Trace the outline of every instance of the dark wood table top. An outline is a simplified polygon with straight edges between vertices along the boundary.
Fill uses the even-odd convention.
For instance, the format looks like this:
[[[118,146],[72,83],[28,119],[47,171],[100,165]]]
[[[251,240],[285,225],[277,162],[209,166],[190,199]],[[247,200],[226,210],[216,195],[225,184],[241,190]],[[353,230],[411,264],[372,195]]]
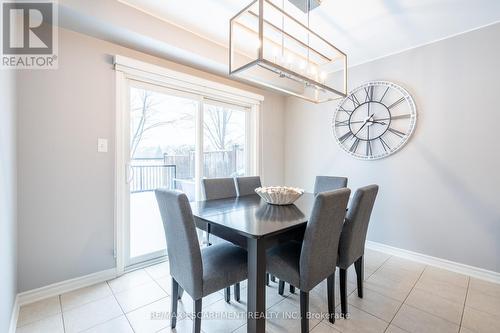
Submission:
[[[258,238],[265,237],[304,225],[308,221],[312,208],[314,200],[314,194],[310,193],[304,193],[294,204],[284,206],[272,205],[268,204],[256,194],[239,197],[223,199],[191,202],[192,211],[194,216],[212,224],[221,226],[230,229],[239,234],[248,238]]]

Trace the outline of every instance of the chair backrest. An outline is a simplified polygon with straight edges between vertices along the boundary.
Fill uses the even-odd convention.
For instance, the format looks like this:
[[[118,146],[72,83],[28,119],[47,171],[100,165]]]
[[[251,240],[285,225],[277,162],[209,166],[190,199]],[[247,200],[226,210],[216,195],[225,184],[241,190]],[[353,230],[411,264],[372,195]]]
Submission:
[[[338,266],[341,268],[346,268],[348,267],[364,254],[364,252],[366,237],[371,214],[378,191],[378,185],[371,185],[357,189],[350,204],[349,210],[346,217],[341,236],[339,248],[339,255]]]
[[[210,200],[228,198],[236,197],[236,190],[234,180],[233,178],[209,178],[207,179],[202,179],[202,187],[204,194],[206,200]]]
[[[314,187],[314,193],[316,194],[321,192],[337,190],[338,189],[347,187],[348,180],[349,179],[345,177],[325,176],[316,176]]]
[[[167,246],[170,269],[170,274],[193,299],[197,299],[202,297],[202,284],[203,272],[201,252],[191,209],[187,196],[183,192],[163,189],[157,189],[155,193],[163,223]]]
[[[307,225],[303,240],[300,258],[300,286],[297,286],[302,290],[309,291],[326,278],[335,272],[338,251],[339,241],[351,189],[345,188],[333,191],[319,193],[315,198],[311,215]]]
[[[242,196],[251,194],[255,194],[255,189],[259,187],[261,187],[261,181],[259,176],[251,176],[247,177],[239,177],[235,178],[235,182],[237,194],[238,196]]]

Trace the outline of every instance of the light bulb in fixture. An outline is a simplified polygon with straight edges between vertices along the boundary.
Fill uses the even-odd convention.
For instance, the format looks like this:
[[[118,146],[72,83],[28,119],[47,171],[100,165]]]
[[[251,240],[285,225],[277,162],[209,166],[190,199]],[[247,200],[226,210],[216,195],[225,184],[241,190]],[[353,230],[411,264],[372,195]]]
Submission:
[[[327,73],[325,71],[321,71],[320,76],[321,81],[322,81],[324,82],[327,76]]]

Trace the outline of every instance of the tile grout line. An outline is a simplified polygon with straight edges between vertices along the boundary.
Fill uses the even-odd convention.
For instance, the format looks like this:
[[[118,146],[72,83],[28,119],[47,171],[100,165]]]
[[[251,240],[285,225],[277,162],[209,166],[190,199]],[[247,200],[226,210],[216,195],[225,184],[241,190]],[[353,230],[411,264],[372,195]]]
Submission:
[[[414,289],[424,272],[422,272],[422,273],[417,281],[417,282],[403,302],[405,305],[423,312],[428,314],[445,321],[459,327],[459,331],[461,327],[461,323],[459,324],[458,324],[447,319],[436,315],[434,313],[428,312],[429,311],[414,306],[410,304],[405,304],[406,300]],[[469,287],[470,278],[471,277],[467,276],[468,280],[466,296],[465,301],[466,300],[467,296]],[[449,301],[452,301],[446,298],[442,298]],[[427,264],[424,270],[427,269],[428,265]],[[429,293],[428,291],[422,290],[424,292]],[[465,302],[464,300],[464,309],[465,307]],[[398,327],[399,328],[398,326],[393,324],[393,325]],[[463,311],[462,313],[462,318],[463,316]],[[399,308],[398,311],[399,313]]]
[[[126,292],[138,287],[139,287],[152,282],[146,282],[121,291],[115,293],[109,284],[107,280],[106,282],[111,290],[113,296],[122,310],[123,314],[126,316],[127,313],[124,311],[121,305],[117,299],[115,294],[120,294],[118,293]],[[135,311],[144,307],[152,304],[170,296],[150,275],[146,272],[147,275],[157,284],[159,288],[167,294],[167,296],[163,297],[160,298],[143,305],[137,308],[130,310],[128,313]],[[145,271],[142,267],[141,269]]]
[[[164,291],[167,295],[168,296],[170,297],[170,295],[169,291],[165,290],[153,276],[144,268],[144,270],[149,277],[155,282],[160,289]],[[163,276],[159,278],[168,277],[168,275],[167,275]],[[150,267],[152,266],[147,266]]]
[[[468,276],[467,290],[462,311],[462,313],[459,326],[459,331],[461,330],[462,326],[463,318],[465,313],[465,309],[467,301],[468,295],[469,297],[470,286],[470,282],[471,278],[469,277]]]
[[[424,309],[415,306],[410,304],[404,304],[407,306],[433,316],[449,323],[453,324],[453,325],[461,327],[461,323],[459,324],[448,319],[437,315]],[[426,290],[420,289],[416,289],[419,291],[432,295],[432,293]],[[453,301],[447,298],[436,296],[443,299],[447,301],[453,302]],[[413,289],[409,292],[411,293],[415,288],[411,288]],[[465,300],[464,302],[464,309],[465,307]],[[468,280],[470,277],[467,276]],[[467,296],[467,291],[466,293],[466,298]],[[407,299],[409,295],[410,294],[408,294]],[[463,317],[463,313],[462,311],[462,315]]]
[[[348,298],[356,291],[357,291],[357,286],[352,292],[347,295],[346,296],[346,302],[350,305],[357,309],[385,322],[387,322],[386,321],[376,316],[357,307],[353,305],[348,302]],[[391,258],[394,256],[390,256],[382,262],[367,278],[362,281],[363,283],[363,288],[365,287],[364,284],[368,279],[378,271],[379,271],[384,264]],[[383,296],[385,295],[380,294]]]
[[[64,316],[63,307],[62,309],[62,304],[61,295],[58,295],[59,304],[61,312],[62,321],[63,325],[63,332],[66,332]]]
[[[366,311],[367,310],[364,310],[355,305],[349,303],[349,306],[351,306],[365,313],[378,319],[383,321],[383,322],[387,323],[387,321],[385,319],[381,318],[376,315]]]
[[[393,257],[395,256],[390,255],[392,256],[389,256],[386,260],[385,259],[382,263],[374,272],[373,270],[373,273],[369,275],[369,277],[365,279],[367,280],[373,275],[381,269],[381,267],[387,263],[387,261]]]
[[[348,298],[357,291],[357,287],[351,291],[348,295],[346,295],[347,300],[346,300],[349,305],[352,306],[362,312],[381,320],[386,323],[388,322],[385,320],[364,310],[359,308],[352,304],[348,303]],[[390,256],[382,262],[364,281],[363,279],[363,288],[365,287],[364,282],[368,280],[368,278],[372,276],[376,272],[393,256]],[[340,332],[341,333],[341,331],[337,330],[333,325],[328,322],[324,323],[330,327],[334,329],[336,332]],[[326,320],[322,319],[315,327]],[[340,304],[336,307],[334,303],[334,307],[337,308],[341,305]],[[388,297],[379,293],[377,293],[383,296]],[[340,296],[340,292],[339,290],[339,294]],[[372,291],[371,288],[370,291]]]
[[[363,312],[387,323],[387,321],[379,317],[360,308],[354,305],[349,303],[348,298],[358,289],[356,288],[347,296],[347,300],[346,300],[349,305]],[[363,281],[363,283],[368,280],[371,276],[381,269],[382,266],[393,256],[389,256],[378,268]],[[380,295],[391,299],[395,301],[399,301],[392,298],[384,295],[375,291],[372,291]],[[389,326],[390,324],[389,322],[388,325],[384,331],[385,332]],[[364,284],[362,288],[365,288]],[[372,290],[368,288],[371,292]],[[399,307],[398,310],[399,312]]]
[[[123,314],[129,324],[130,327],[134,333],[135,333],[135,330],[130,322],[130,321],[126,314],[121,305],[118,301],[114,292],[108,282],[108,281],[105,282],[111,290],[113,297],[119,306],[122,311]],[[107,320],[109,321],[115,319],[114,317],[113,319]],[[116,318],[118,318],[117,316]]]
[[[421,278],[424,273],[428,267],[428,265],[425,265],[424,269],[423,269],[418,278],[415,282],[407,295],[401,304],[393,317],[389,323],[389,324],[385,330],[383,331],[386,332],[389,327],[392,323],[394,319],[397,315],[405,303],[407,299],[411,293],[414,289],[416,285]],[[399,326],[395,325],[393,325],[399,328],[400,328]]]
[[[318,327],[321,324],[325,325],[329,328],[334,330],[334,332],[341,333],[343,333],[335,327],[334,328],[334,324],[332,324],[326,319],[322,319],[318,324],[314,326],[314,328]],[[311,329],[308,331],[310,332],[313,330]]]

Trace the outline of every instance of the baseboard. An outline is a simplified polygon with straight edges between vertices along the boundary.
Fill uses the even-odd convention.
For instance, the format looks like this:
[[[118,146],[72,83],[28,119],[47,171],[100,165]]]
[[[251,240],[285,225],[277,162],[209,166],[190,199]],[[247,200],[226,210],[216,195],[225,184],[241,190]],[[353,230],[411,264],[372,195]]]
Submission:
[[[17,297],[18,305],[20,306],[34,302],[43,299],[58,295],[108,280],[117,277],[116,268],[112,268],[87,275],[59,282],[39,288],[19,293]]]
[[[427,255],[403,249],[371,241],[366,241],[366,247],[370,249],[422,263],[432,266],[449,270],[458,273],[470,276],[476,278],[496,283],[500,283],[500,273],[456,262]]]
[[[18,295],[16,295],[15,300],[13,306],[10,322],[9,331],[7,332],[11,333],[15,333],[16,331],[17,323],[19,312],[20,305],[19,304],[19,299]]]

